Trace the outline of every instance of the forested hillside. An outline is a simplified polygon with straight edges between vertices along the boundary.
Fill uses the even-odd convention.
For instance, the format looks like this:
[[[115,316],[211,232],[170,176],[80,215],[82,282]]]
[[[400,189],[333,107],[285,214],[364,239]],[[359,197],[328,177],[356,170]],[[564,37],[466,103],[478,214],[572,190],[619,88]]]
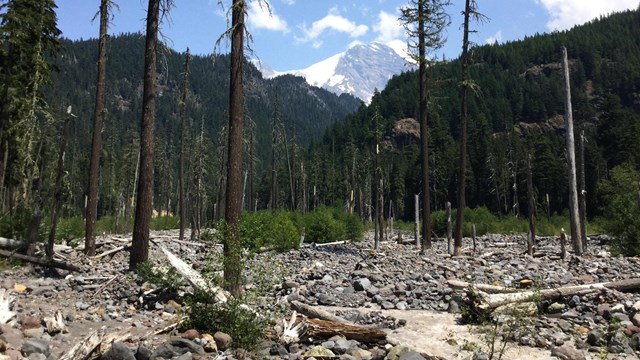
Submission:
[[[601,213],[600,185],[614,166],[627,163],[636,168],[640,163],[640,17],[640,10],[619,13],[561,32],[538,35],[500,45],[486,45],[473,48],[471,77],[478,86],[469,104],[470,111],[467,177],[467,204],[471,207],[483,206],[502,214],[526,214],[526,158],[531,154],[533,163],[533,181],[539,213],[544,214],[564,211],[569,204],[564,139],[561,46],[568,48],[576,139],[580,139],[581,130],[585,135],[584,155],[586,172],[587,212],[590,216]],[[321,141],[312,145],[309,153],[319,196],[324,202],[343,204],[353,189],[356,207],[368,217],[371,201],[375,142],[378,135],[381,145],[380,161],[385,187],[386,210],[392,209],[399,218],[412,219],[414,215],[414,195],[420,191],[419,130],[417,122],[405,118],[418,119],[418,72],[407,72],[393,78],[384,90],[374,97],[371,104],[329,130]],[[444,209],[447,200],[455,204],[457,156],[459,144],[461,66],[459,60],[443,61],[430,68],[433,89],[429,118],[432,209]],[[576,151],[581,149],[578,141]]]
[[[285,150],[300,152],[312,139],[320,137],[327,127],[361,107],[361,101],[349,95],[337,96],[325,90],[308,85],[303,78],[289,75],[266,81],[252,65],[247,65],[245,77],[247,126],[246,131],[246,170],[252,153],[256,186],[270,165],[272,140],[275,136],[277,156],[284,158]],[[144,38],[141,34],[124,34],[109,39],[107,69],[107,109],[106,124],[103,131],[102,176],[100,193],[99,216],[125,210],[129,215],[134,188],[139,147],[139,133],[141,109]],[[195,179],[200,170],[202,191],[210,197],[209,207],[223,196],[223,165],[228,118],[227,111],[229,100],[229,58],[227,54],[214,57],[193,56],[190,63],[189,90],[186,104],[191,131],[188,157],[192,159],[190,177]],[[61,110],[53,116],[63,117],[62,109],[71,105],[76,118],[72,121],[68,155],[68,193],[70,198],[65,215],[82,214],[87,181],[87,174],[95,96],[97,39],[84,41],[62,40],[62,49],[54,61],[58,71],[52,72],[52,84],[44,91],[50,107]],[[184,55],[164,47],[159,50],[157,119],[156,124],[155,209],[174,212],[177,201],[178,165],[180,134],[179,106],[184,67]],[[272,133],[274,119],[277,131]]]

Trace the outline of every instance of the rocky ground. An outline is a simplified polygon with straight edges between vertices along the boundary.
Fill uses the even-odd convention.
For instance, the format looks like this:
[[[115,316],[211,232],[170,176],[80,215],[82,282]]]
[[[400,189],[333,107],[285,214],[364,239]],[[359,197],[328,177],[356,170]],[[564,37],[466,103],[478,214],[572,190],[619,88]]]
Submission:
[[[280,344],[274,336],[252,353],[234,351],[226,348],[230,340],[225,333],[202,334],[192,329],[173,329],[172,325],[181,317],[191,287],[186,285],[170,296],[128,272],[128,251],[108,252],[126,244],[126,237],[104,237],[99,239],[101,257],[87,258],[80,251],[64,246],[58,247],[59,260],[81,266],[82,272],[46,269],[36,266],[5,266],[0,273],[0,288],[15,299],[12,309],[17,315],[0,329],[0,360],[27,358],[37,360],[64,358],[71,348],[96,331],[110,335],[111,350],[101,357],[108,359],[286,358],[291,359],[490,359],[492,343],[497,360],[503,338],[509,338],[502,359],[637,359],[640,355],[640,289],[623,292],[607,289],[592,293],[536,302],[538,315],[530,317],[501,317],[497,322],[480,325],[464,325],[460,313],[465,311],[465,292],[448,287],[446,280],[456,279],[474,283],[512,287],[524,284],[536,290],[640,277],[640,258],[612,257],[606,236],[590,238],[588,255],[576,257],[570,253],[563,261],[558,255],[560,247],[557,238],[541,238],[532,257],[525,254],[526,246],[522,235],[489,235],[478,238],[475,253],[470,239],[465,239],[463,256],[448,256],[446,241],[435,242],[432,250],[421,256],[414,245],[402,245],[394,241],[382,242],[379,251],[373,251],[371,238],[359,243],[324,246],[308,246],[283,254],[267,252],[251,256],[246,263],[246,290],[262,295],[252,298],[252,307],[260,313],[279,318],[290,313],[289,304],[295,301],[328,311],[356,324],[383,329],[388,333],[387,340],[370,343],[335,336],[329,339],[302,339],[286,346]],[[219,266],[221,245],[177,242],[177,232],[153,233],[154,240],[201,272]],[[168,263],[157,245],[151,243],[150,256],[158,264]],[[51,320],[58,313],[65,330],[61,332]],[[495,343],[489,338],[497,334]],[[281,331],[280,325],[271,332]]]

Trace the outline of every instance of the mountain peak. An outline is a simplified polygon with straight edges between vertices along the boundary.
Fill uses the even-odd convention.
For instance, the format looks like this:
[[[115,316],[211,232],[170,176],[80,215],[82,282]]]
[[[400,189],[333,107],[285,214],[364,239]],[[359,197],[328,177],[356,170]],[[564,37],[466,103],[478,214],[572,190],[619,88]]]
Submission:
[[[256,64],[265,77],[273,77],[285,74],[291,74],[304,77],[309,84],[324,88],[337,94],[347,93],[356,96],[368,104],[376,90],[382,90],[391,77],[409,68],[406,60],[392,47],[379,42],[365,43],[356,43],[344,52],[339,53],[301,70],[293,70],[282,72],[268,71],[269,69],[262,64]]]

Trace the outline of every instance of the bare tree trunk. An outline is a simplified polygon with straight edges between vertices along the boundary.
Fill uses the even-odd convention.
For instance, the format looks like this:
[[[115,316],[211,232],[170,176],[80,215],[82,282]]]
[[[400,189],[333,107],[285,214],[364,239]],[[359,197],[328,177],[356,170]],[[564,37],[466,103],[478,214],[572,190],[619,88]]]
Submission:
[[[101,0],[100,9],[100,23],[98,53],[98,69],[93,126],[91,153],[89,173],[88,195],[86,211],[85,234],[85,244],[84,253],[89,256],[95,256],[95,232],[97,217],[97,209],[99,188],[100,168],[100,155],[102,144],[102,129],[106,110],[105,105],[106,81],[106,48],[107,44],[109,16],[109,0]]]
[[[580,133],[580,168],[579,187],[580,189],[578,193],[579,200],[580,222],[581,226],[582,244],[583,252],[587,252],[587,231],[586,227],[587,223],[586,216],[586,196],[585,159],[585,138],[584,129],[582,129]]]
[[[536,232],[535,227],[535,216],[536,204],[533,187],[532,168],[532,157],[531,153],[528,154],[527,169],[527,189],[528,197],[529,227],[529,236],[527,246],[528,254],[532,256],[533,254],[533,248],[535,241]]]
[[[569,72],[566,47],[562,47],[562,53],[564,74],[565,82],[564,86],[565,100],[565,122],[566,140],[568,167],[569,171],[568,177],[570,201],[569,205],[570,211],[571,235],[575,254],[578,256],[582,255],[582,240],[578,201],[576,167],[574,141],[574,135],[572,111]]]
[[[64,170],[64,162],[68,133],[68,127],[71,115],[69,110],[67,116],[64,121],[61,133],[61,140],[58,158],[57,171],[55,183],[53,204],[52,208],[50,230],[47,245],[45,251],[47,259],[52,260],[53,259],[55,238],[58,220],[63,198],[63,180],[65,171]]]
[[[456,222],[454,248],[455,255],[461,255],[462,247],[464,212],[466,204],[465,196],[466,186],[466,160],[468,109],[468,101],[469,75],[468,71],[469,63],[469,57],[468,53],[469,43],[469,22],[471,11],[471,7],[470,0],[466,0],[464,13],[462,57],[461,55],[463,80],[461,102],[461,136],[459,154],[458,189],[458,198]]]
[[[185,54],[184,72],[183,75],[183,85],[180,106],[181,136],[180,147],[179,170],[179,194],[180,222],[179,239],[183,241],[187,217],[187,212],[185,188],[185,164],[187,136],[188,128],[186,106],[188,86],[189,69],[190,53],[188,47]]]
[[[229,110],[229,120],[228,169],[226,199],[225,218],[228,228],[224,243],[224,276],[225,288],[234,296],[239,296],[241,291],[241,276],[242,266],[240,256],[240,233],[239,222],[241,213],[242,187],[243,134],[244,102],[243,85],[244,39],[245,23],[244,16],[246,9],[246,4],[244,0],[233,0],[232,11],[231,50],[230,85]]]
[[[421,150],[421,174],[422,184],[421,188],[423,209],[422,214],[422,240],[419,253],[424,254],[426,250],[432,248],[431,238],[430,205],[429,166],[429,157],[428,140],[429,134],[427,121],[428,105],[428,92],[427,81],[425,31],[425,6],[424,1],[418,1],[418,40],[419,62],[419,106],[420,128]]]
[[[160,0],[149,0],[147,14],[144,76],[143,89],[143,104],[141,126],[140,151],[140,170],[137,189],[137,195],[130,261],[129,266],[130,270],[136,270],[137,264],[148,259],[149,232],[153,206],[153,186],[154,168],[153,164],[154,146],[156,80],[156,55],[159,16]]]
[[[564,259],[565,259],[566,255],[566,235],[564,229],[561,229],[560,239],[561,251],[561,258]]]
[[[379,181],[378,194],[378,200],[377,198],[378,203],[377,207],[379,210],[377,214],[379,226],[378,231],[379,229],[379,237],[380,241],[384,241],[384,187],[383,180],[382,177]]]
[[[421,249],[421,241],[420,236],[421,238],[420,225],[420,198],[418,194],[414,194],[414,200],[415,222],[415,227],[414,231],[416,242],[416,246]]]
[[[447,239],[448,241],[447,246],[447,250],[448,254],[453,254],[452,243],[452,226],[451,207],[451,203],[447,200],[445,207],[446,205],[447,223]]]

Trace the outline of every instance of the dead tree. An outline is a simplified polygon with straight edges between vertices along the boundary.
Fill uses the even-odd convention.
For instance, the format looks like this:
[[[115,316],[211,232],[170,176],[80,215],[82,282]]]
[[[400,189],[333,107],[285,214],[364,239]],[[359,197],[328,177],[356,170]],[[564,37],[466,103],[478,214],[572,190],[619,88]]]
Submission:
[[[186,106],[188,86],[189,67],[190,55],[189,49],[188,47],[185,53],[185,58],[181,99],[180,102],[180,109],[181,135],[180,146],[179,169],[179,194],[180,222],[179,239],[184,240],[184,235],[187,217],[187,210],[185,188],[185,170],[187,134],[188,130]]]
[[[568,164],[568,177],[570,201],[569,203],[571,232],[572,240],[575,254],[579,256],[582,255],[582,240],[578,201],[577,184],[574,138],[570,85],[569,70],[567,56],[567,50],[563,46],[562,53],[564,74],[565,114],[566,147]]]
[[[535,215],[536,203],[535,199],[533,186],[532,167],[532,156],[529,152],[527,163],[527,185],[528,201],[529,223],[529,235],[527,245],[528,254],[531,256],[533,255],[533,245],[534,247],[536,233],[535,228]]]
[[[582,242],[582,247],[584,252],[588,251],[587,250],[587,245],[586,212],[586,196],[585,159],[585,144],[586,140],[584,130],[583,128],[580,133],[580,165],[579,188],[578,197],[579,195],[579,211],[581,228]]]

